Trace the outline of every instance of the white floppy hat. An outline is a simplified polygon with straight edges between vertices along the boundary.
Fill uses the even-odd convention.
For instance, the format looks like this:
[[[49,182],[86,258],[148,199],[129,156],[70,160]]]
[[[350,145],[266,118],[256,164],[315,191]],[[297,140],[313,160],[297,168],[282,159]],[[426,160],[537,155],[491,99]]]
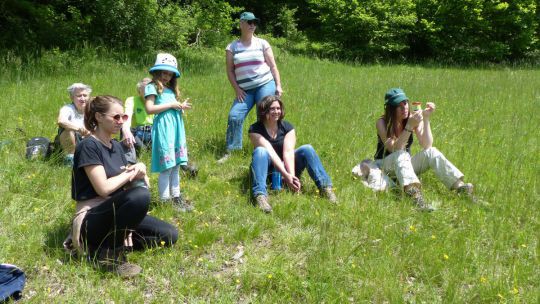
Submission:
[[[176,78],[180,77],[180,73],[177,67],[177,62],[176,58],[172,55],[167,53],[159,53],[156,58],[155,65],[148,71],[151,72],[161,70],[169,71],[175,73]]]

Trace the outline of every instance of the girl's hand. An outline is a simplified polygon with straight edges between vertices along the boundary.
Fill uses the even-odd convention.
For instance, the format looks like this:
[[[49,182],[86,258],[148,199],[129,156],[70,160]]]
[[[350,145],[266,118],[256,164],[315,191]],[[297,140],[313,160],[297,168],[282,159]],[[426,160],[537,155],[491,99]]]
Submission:
[[[188,98],[184,100],[185,101],[180,104],[182,110],[192,109],[190,108],[192,108],[192,104],[190,102],[189,104],[190,98]]]
[[[287,185],[295,192],[299,192],[301,188],[301,183],[300,181],[295,175],[291,174],[287,174],[284,179]]]
[[[422,116],[422,112],[420,111],[413,111],[409,117],[407,124],[410,128],[415,128],[419,125],[423,118]]]
[[[423,117],[427,119],[429,119],[431,115],[432,115],[436,108],[435,104],[431,102],[429,102],[426,104],[426,108],[423,111]]]
[[[241,103],[243,103],[246,96],[246,94],[244,90],[243,91],[240,87],[236,87],[238,88],[235,88],[236,96],[237,101]]]
[[[176,101],[177,102],[174,102],[170,103],[170,108],[176,110],[182,110],[182,104]]]

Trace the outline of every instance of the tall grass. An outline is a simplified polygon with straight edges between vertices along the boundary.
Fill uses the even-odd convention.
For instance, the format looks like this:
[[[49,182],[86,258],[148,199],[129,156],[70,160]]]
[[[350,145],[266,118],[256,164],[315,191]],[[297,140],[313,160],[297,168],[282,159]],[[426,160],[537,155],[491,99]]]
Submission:
[[[30,136],[55,136],[58,109],[69,101],[66,89],[73,81],[92,84],[94,94],[111,94],[123,98],[135,94],[135,85],[153,63],[154,53],[140,58],[84,48],[77,54],[54,52],[37,61],[26,61],[9,54],[2,59],[0,86],[2,108],[0,162],[0,261],[20,265],[29,276],[24,295],[28,302],[270,302],[367,302],[486,303],[499,302],[534,303],[539,301],[539,185],[538,136],[540,97],[540,74],[537,69],[519,68],[465,69],[399,65],[376,65],[358,66],[286,55],[275,50],[285,89],[286,119],[295,125],[299,144],[312,143],[332,178],[340,203],[335,207],[317,196],[316,188],[305,173],[301,196],[285,192],[270,195],[274,213],[266,216],[250,204],[248,172],[251,148],[245,135],[245,149],[220,167],[215,161],[224,151],[224,134],[233,91],[225,78],[223,52],[182,51],[178,56],[183,74],[180,83],[184,97],[191,97],[194,107],[185,117],[191,159],[201,167],[197,179],[182,178],[182,190],[196,202],[196,212],[177,215],[170,206],[154,203],[151,214],[178,224],[181,240],[172,248],[159,248],[131,254],[129,259],[144,267],[144,275],[129,281],[94,270],[91,265],[64,254],[61,244],[75,207],[70,197],[70,170],[53,162],[24,160],[24,143]],[[437,109],[432,120],[435,145],[463,171],[487,206],[476,206],[446,190],[431,172],[422,176],[426,198],[439,206],[432,214],[419,213],[397,192],[373,193],[351,175],[350,170],[359,161],[374,154],[376,142],[374,122],[381,115],[384,91],[395,86],[403,87],[411,99],[436,102]],[[231,258],[240,250],[245,251],[240,260]],[[152,175],[154,198],[157,176]],[[256,120],[252,112],[245,125]],[[148,152],[141,159],[149,163]]]

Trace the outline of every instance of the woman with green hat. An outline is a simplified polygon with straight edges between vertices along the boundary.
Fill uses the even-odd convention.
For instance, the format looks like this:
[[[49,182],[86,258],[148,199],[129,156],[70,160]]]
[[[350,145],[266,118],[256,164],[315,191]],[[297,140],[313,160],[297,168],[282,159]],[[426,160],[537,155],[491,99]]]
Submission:
[[[430,123],[431,116],[435,110],[435,104],[428,102],[424,110],[420,109],[410,112],[409,100],[401,88],[392,88],[385,95],[385,112],[376,122],[378,141],[375,158],[386,174],[396,178],[399,184],[404,190],[415,202],[420,210],[427,211],[434,211],[433,207],[424,200],[421,190],[421,184],[417,176],[431,168],[439,179],[444,183],[446,187],[460,194],[464,194],[474,200],[472,184],[463,182],[464,175],[436,148],[432,146],[433,138]],[[422,148],[420,152],[411,157],[410,148],[413,142],[413,133]]]
[[[252,12],[243,12],[240,16],[240,23],[241,37],[228,45],[226,49],[226,62],[227,74],[229,81],[235,92],[235,99],[229,113],[227,130],[226,135],[226,147],[227,153],[217,162],[222,163],[228,159],[232,150],[240,150],[242,147],[242,131],[245,118],[256,103],[257,104],[265,97],[271,95],[281,96],[282,92],[280,75],[275,62],[273,52],[269,44],[266,40],[253,36],[259,20]]]

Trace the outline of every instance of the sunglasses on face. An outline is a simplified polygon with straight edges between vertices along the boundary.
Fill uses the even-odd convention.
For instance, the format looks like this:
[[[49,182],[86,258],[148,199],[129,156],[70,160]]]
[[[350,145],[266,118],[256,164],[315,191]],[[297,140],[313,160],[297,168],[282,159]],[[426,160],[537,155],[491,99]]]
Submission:
[[[114,115],[103,113],[101,114],[107,116],[114,118],[113,119],[118,122],[119,121],[122,119],[122,121],[125,121],[130,117],[126,114],[118,114]]]
[[[257,25],[257,21],[255,20],[247,20],[246,23],[250,25]]]

